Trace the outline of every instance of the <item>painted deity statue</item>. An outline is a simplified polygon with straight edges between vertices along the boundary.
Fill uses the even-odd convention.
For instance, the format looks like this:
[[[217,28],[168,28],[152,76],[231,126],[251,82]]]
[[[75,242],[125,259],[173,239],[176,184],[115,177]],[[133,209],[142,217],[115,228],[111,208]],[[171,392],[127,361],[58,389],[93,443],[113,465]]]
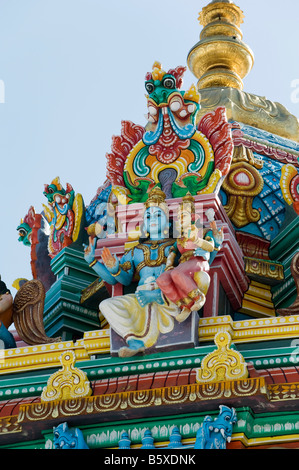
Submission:
[[[206,296],[210,283],[209,271],[211,262],[213,261],[223,242],[223,228],[218,231],[215,220],[211,220],[209,229],[198,228],[199,223],[195,223],[195,209],[194,198],[189,194],[183,198],[178,211],[177,229],[181,231],[181,237],[177,239],[175,246],[176,250],[169,255],[165,272],[156,280],[157,284],[163,293],[169,300],[177,305],[181,309],[181,313],[177,317],[177,321],[183,322],[189,315],[193,311],[199,311],[203,306],[206,300]],[[174,263],[177,253],[180,257],[178,266],[174,267]],[[207,211],[209,218],[212,219],[213,215]]]
[[[212,112],[205,114],[198,122],[197,115],[200,108],[200,96],[194,84],[186,91],[182,90],[183,78],[187,67],[179,66],[166,72],[158,61],[153,64],[152,71],[146,74],[145,85],[148,111],[146,128],[127,121],[122,121],[121,135],[112,137],[111,152],[107,154],[107,177],[111,184],[111,189],[119,200],[125,200],[128,204],[146,201],[149,190],[159,184],[167,198],[184,197],[189,191],[192,195],[217,193],[230,169],[234,148],[230,125],[227,120],[225,107],[218,107]]]
[[[18,241],[23,243],[26,246],[30,246],[31,270],[33,279],[39,279],[43,284],[47,292],[55,280],[55,276],[52,271],[50,265],[51,260],[49,256],[48,249],[50,226],[45,217],[43,212],[40,214],[37,213],[32,205],[25,216],[21,221],[17,228],[19,235]]]
[[[59,177],[56,177],[49,185],[45,185],[44,194],[48,201],[48,207],[43,204],[45,216],[50,226],[50,233],[48,241],[48,250],[50,258],[54,258],[62,249],[69,246],[74,242],[81,240],[84,223],[84,205],[82,196],[75,193],[71,185],[68,182],[65,189],[61,186]]]
[[[169,228],[168,207],[165,201],[165,194],[158,188],[154,188],[150,193],[145,205],[143,220],[143,235],[138,244],[124,254],[121,260],[113,256],[107,248],[103,249],[102,256],[103,264],[95,260],[96,239],[90,238],[89,246],[85,248],[85,259],[93,268],[102,279],[110,284],[120,283],[126,286],[131,284],[135,274],[139,274],[139,281],[135,293],[110,298],[100,302],[100,309],[114,331],[126,341],[126,346],[121,348],[118,353],[120,357],[131,357],[155,345],[161,333],[169,333],[173,330],[176,316],[181,312],[176,304],[167,301],[156,283],[157,278],[164,272],[168,256],[173,249],[174,240],[169,238]]]

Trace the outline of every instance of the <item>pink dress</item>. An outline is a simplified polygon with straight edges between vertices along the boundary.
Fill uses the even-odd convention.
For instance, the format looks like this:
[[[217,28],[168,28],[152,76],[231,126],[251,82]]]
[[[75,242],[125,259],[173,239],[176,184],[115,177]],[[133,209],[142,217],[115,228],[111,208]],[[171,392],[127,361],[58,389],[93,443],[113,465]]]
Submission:
[[[194,250],[199,247],[197,243],[189,239],[183,238],[177,240],[177,248],[181,254],[180,263],[178,266],[171,270],[163,272],[156,281],[163,294],[171,301],[182,307],[186,306],[190,308],[195,301],[199,299],[201,295],[198,286],[194,280],[194,273],[202,271],[209,272],[209,262],[202,256],[194,256]]]

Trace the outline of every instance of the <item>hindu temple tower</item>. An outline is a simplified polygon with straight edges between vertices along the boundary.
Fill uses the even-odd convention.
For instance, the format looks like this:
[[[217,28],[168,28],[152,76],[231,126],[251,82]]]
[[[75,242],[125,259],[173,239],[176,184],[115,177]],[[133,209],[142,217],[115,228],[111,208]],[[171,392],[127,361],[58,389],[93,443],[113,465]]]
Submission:
[[[245,14],[231,0],[213,1],[198,14],[201,27],[200,38],[187,55],[187,65],[197,80],[197,87],[181,94],[172,108],[174,113],[184,106],[197,99],[189,114],[200,104],[195,127],[197,132],[204,116],[208,116],[201,129],[208,128],[212,120],[213,130],[206,139],[216,167],[216,151],[229,140],[230,152],[227,171],[216,190],[209,184],[198,187],[204,179],[199,172],[195,174],[195,203],[207,209],[215,209],[215,224],[224,229],[224,243],[210,267],[211,283],[208,288],[206,303],[200,311],[193,311],[189,319],[192,339],[173,334],[161,336],[159,348],[131,357],[118,355],[118,336],[112,334],[108,321],[99,310],[100,301],[135,293],[137,283],[123,286],[119,281],[112,285],[100,278],[93,268],[100,261],[104,246],[119,258],[134,248],[134,242],[141,244],[138,229],[142,223],[144,200],[132,200],[118,207],[117,222],[123,229],[118,238],[105,232],[114,213],[107,210],[110,192],[124,182],[121,164],[124,148],[131,150],[138,145],[144,150],[144,128],[128,121],[122,122],[122,135],[114,138],[107,160],[111,178],[101,184],[89,206],[79,205],[89,223],[83,228],[96,239],[95,259],[87,263],[81,243],[72,243],[54,256],[51,265],[55,280],[46,294],[44,304],[34,298],[32,306],[43,306],[42,319],[47,334],[43,344],[23,341],[15,335],[17,347],[6,347],[0,360],[0,449],[54,449],[69,444],[71,448],[108,449],[132,449],[137,457],[139,448],[151,449],[152,456],[157,449],[194,449],[206,448],[197,432],[207,423],[205,434],[209,446],[215,442],[228,449],[299,448],[299,254],[299,121],[283,105],[244,90],[243,81],[254,65],[254,54],[244,41],[241,29]],[[164,74],[180,84],[182,65],[165,73],[160,63],[155,64],[147,79],[152,86],[161,85]],[[175,213],[185,194],[167,198],[168,207]],[[92,217],[104,207],[108,215],[100,232],[95,232],[100,220]],[[145,170],[147,154],[143,154],[137,170]],[[231,424],[226,434],[222,428],[225,415]],[[134,263],[128,260],[119,267],[130,271]],[[149,266],[155,259],[145,257],[139,264]],[[136,238],[130,237],[129,225],[135,227]],[[157,241],[147,248],[147,253],[157,249]],[[160,109],[152,107],[152,122]],[[199,140],[193,143],[195,149],[201,149]],[[187,192],[187,186],[180,185],[178,189]],[[24,325],[28,330],[28,322],[24,314]],[[123,199],[128,195],[123,184]],[[166,351],[167,340],[172,345]]]

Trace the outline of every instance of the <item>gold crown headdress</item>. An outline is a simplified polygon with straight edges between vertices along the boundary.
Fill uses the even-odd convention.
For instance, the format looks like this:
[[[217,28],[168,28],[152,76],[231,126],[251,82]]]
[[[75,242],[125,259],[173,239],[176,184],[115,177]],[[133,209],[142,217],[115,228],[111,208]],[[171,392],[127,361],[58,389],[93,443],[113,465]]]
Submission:
[[[191,208],[191,212],[194,213],[195,211],[195,201],[193,196],[192,196],[189,191],[182,199],[182,201],[180,204],[180,208],[183,209],[185,208],[186,209],[190,207]]]
[[[180,89],[183,83],[183,79],[182,78],[187,69],[187,67],[179,66],[174,69],[171,69],[167,71],[163,70],[161,62],[155,61],[152,68],[152,72],[148,72],[146,75],[145,79],[148,80],[157,80],[162,81],[163,78],[165,74],[173,75],[176,80],[176,86],[179,90]]]
[[[57,188],[57,190],[61,191],[63,189],[61,185],[59,176],[55,178],[54,178],[52,182],[51,181],[51,185],[55,185]]]
[[[146,209],[150,207],[160,207],[168,216],[169,210],[168,206],[165,200],[166,198],[165,193],[158,187],[154,187],[150,192],[147,200],[144,204]]]

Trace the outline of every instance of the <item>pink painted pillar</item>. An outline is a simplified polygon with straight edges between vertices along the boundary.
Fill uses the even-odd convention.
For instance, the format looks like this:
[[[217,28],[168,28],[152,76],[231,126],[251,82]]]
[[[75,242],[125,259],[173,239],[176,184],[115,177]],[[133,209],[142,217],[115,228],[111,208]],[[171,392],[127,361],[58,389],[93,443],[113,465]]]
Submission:
[[[220,283],[218,272],[211,270],[210,273],[209,272],[211,280],[208,292],[206,297],[206,301],[204,307],[203,317],[214,317],[218,316],[219,304],[219,281]]]

